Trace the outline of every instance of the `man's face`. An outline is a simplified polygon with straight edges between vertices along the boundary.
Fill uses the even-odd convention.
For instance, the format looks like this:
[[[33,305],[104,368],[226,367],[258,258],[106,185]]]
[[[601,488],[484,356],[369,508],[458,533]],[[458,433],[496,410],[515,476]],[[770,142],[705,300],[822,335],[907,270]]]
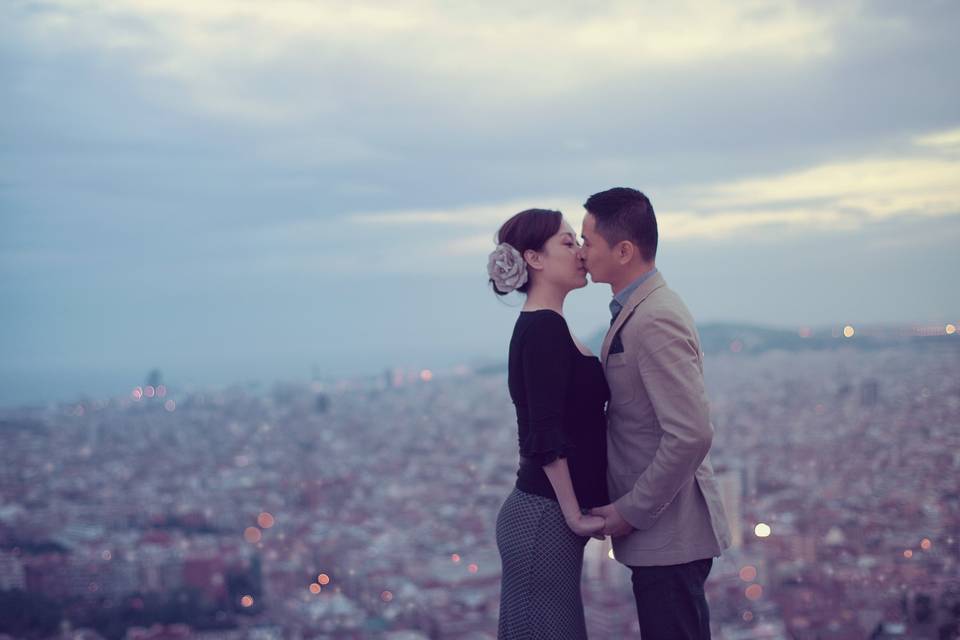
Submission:
[[[588,212],[585,216],[582,225],[581,236],[583,240],[581,251],[585,266],[593,282],[598,283],[611,283],[611,276],[622,266],[615,259],[613,250],[604,237],[596,231],[596,219],[594,215]]]

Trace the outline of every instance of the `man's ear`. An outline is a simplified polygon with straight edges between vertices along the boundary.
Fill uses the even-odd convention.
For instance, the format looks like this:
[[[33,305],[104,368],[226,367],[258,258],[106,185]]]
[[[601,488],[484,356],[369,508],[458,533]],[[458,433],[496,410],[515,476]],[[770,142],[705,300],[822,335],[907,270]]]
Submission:
[[[529,268],[537,270],[543,270],[542,258],[541,254],[531,249],[529,249],[524,252],[523,257]]]
[[[622,265],[628,264],[633,258],[636,253],[636,248],[634,244],[628,240],[624,240],[617,244],[616,250],[616,255],[618,262]]]

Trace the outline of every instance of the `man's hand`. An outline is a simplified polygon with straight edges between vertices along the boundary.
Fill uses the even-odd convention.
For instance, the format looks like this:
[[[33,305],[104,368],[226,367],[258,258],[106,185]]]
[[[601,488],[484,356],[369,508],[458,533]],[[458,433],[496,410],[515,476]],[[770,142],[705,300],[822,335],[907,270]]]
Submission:
[[[618,537],[628,534],[634,530],[634,527],[620,516],[613,504],[608,504],[600,507],[596,507],[590,510],[590,514],[603,517],[605,521],[605,525],[602,534]]]
[[[578,516],[567,521],[568,527],[577,535],[585,537],[600,533],[603,529],[605,524],[603,519],[592,515],[578,514]]]

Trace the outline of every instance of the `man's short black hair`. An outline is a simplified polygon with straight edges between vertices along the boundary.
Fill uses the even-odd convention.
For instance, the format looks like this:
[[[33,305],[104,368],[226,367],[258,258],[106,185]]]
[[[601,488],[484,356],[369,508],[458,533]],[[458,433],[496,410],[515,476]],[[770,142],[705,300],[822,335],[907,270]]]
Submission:
[[[635,189],[623,187],[617,187],[591,195],[585,203],[584,208],[596,218],[596,229],[611,246],[625,240],[632,242],[639,250],[644,260],[649,262],[655,259],[658,241],[658,230],[654,210],[648,198],[641,192]]]

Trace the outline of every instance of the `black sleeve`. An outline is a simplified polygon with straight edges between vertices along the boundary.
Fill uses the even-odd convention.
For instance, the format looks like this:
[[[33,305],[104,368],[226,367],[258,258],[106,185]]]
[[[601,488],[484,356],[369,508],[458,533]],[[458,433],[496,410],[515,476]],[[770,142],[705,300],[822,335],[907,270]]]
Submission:
[[[566,401],[572,391],[571,386],[573,362],[572,354],[566,343],[570,340],[566,322],[557,314],[545,314],[543,319],[528,328],[522,353],[523,376],[527,401],[530,430],[525,449],[528,455],[536,459],[541,466],[567,455],[568,444],[563,429],[564,410]]]

